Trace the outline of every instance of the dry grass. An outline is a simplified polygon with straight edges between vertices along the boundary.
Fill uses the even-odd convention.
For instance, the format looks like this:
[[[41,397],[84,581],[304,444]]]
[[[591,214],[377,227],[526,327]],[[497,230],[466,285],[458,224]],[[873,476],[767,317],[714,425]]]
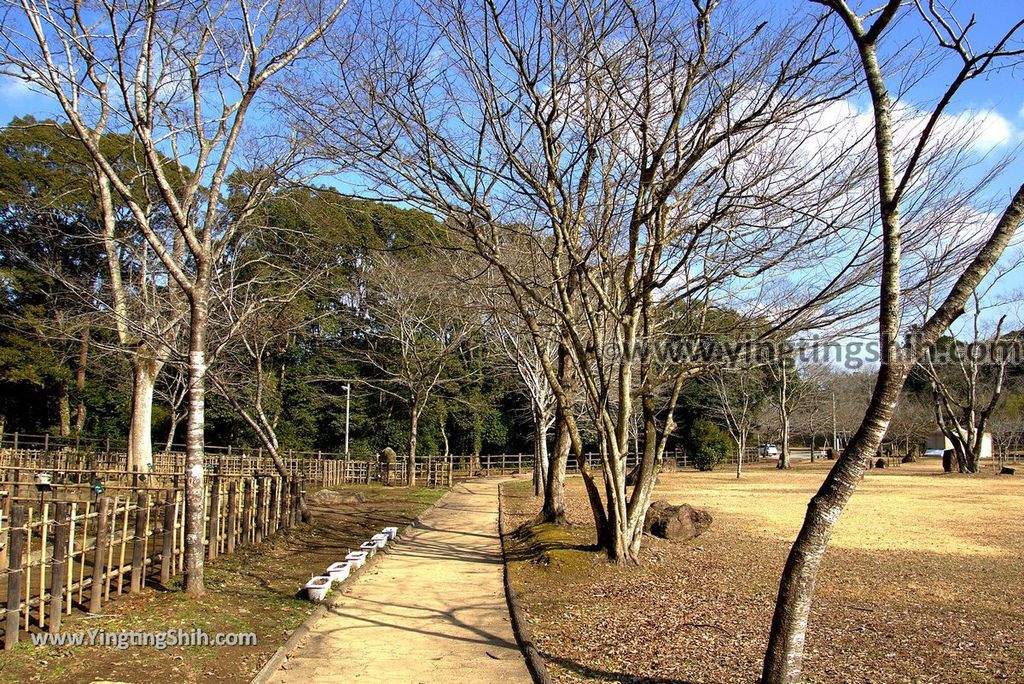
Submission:
[[[1024,518],[1024,481],[1010,477],[964,477],[944,475],[934,460],[890,469],[870,471],[841,518],[831,542],[833,546],[851,549],[925,551],[967,555],[1000,556],[1021,551],[1020,523]],[[820,484],[829,464],[805,464],[784,475],[763,464],[748,470],[740,481],[732,470],[709,473],[684,472],[663,475],[656,496],[676,502],[684,501],[722,516],[737,516],[748,529],[786,542],[794,538],[802,522],[808,501]],[[893,521],[898,521],[899,529],[893,530]]]
[[[585,547],[593,541],[585,498],[578,481],[570,484],[570,526],[558,544],[545,531],[545,562],[536,562],[536,544],[515,540],[522,557],[511,568],[542,649],[558,681],[756,682],[779,576],[788,548],[800,525],[807,503],[829,466],[821,463],[780,472],[768,465],[753,466],[739,482],[731,472],[662,474],[655,497],[708,509],[716,519],[710,531],[689,544],[648,539],[639,569],[614,568]],[[805,673],[812,682],[1024,682],[1024,604],[1022,600],[1024,481],[1018,477],[943,475],[936,461],[869,472],[839,524],[820,580],[811,624]],[[526,482],[505,488],[511,523],[527,521],[538,508]]]

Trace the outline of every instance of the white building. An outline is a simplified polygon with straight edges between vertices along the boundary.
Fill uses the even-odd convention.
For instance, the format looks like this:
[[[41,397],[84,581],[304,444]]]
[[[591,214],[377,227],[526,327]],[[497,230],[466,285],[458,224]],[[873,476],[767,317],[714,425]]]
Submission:
[[[939,430],[930,434],[926,442],[925,456],[934,456],[941,457],[946,450],[953,450],[953,443]],[[980,459],[991,459],[993,454],[992,437],[991,433],[983,433]]]

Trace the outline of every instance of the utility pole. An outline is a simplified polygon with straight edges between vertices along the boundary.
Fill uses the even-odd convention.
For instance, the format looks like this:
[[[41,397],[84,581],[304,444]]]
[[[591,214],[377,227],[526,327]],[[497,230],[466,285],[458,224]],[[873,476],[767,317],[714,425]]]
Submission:
[[[832,392],[832,428],[833,438],[832,447],[838,454],[839,448],[837,434],[837,414],[836,416],[837,409],[836,398],[834,390]]]
[[[345,385],[346,393],[345,422],[345,430],[344,453],[347,458],[349,451],[349,427],[350,405],[350,393],[351,387],[350,383]]]

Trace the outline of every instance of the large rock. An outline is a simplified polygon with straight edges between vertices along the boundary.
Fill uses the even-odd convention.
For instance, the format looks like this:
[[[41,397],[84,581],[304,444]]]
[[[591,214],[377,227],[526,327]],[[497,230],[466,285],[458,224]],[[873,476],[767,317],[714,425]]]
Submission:
[[[688,540],[697,537],[709,528],[712,522],[712,517],[708,512],[694,508],[686,504],[675,506],[663,500],[652,503],[645,518],[644,529],[646,533],[665,539]]]
[[[338,490],[322,489],[308,497],[308,501],[313,504],[322,505],[352,505],[364,503],[365,499],[364,495],[360,492]]]

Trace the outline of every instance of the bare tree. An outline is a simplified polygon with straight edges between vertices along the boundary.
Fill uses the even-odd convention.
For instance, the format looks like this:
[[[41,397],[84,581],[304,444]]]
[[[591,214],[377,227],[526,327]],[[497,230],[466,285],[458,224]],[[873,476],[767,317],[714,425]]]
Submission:
[[[930,382],[936,424],[953,446],[957,470],[962,473],[977,473],[989,422],[1002,397],[1007,366],[1012,357],[1004,340],[1005,314],[1000,316],[991,335],[984,334],[982,321],[985,308],[982,304],[983,293],[979,289],[972,297],[971,316],[971,338],[966,342],[951,338],[944,338],[927,349],[919,365],[925,372]],[[953,463],[943,463],[947,470],[952,468]]]
[[[168,454],[174,446],[174,440],[179,426],[184,418],[183,407],[188,394],[187,371],[176,364],[172,364],[162,375],[163,382],[156,388],[156,393],[168,408],[168,429],[164,440],[163,451]]]
[[[216,391],[257,436],[282,478],[290,475],[281,456],[277,427],[284,408],[284,390],[287,368],[287,355],[293,344],[323,318],[324,308],[316,303],[338,293],[329,290],[336,284],[330,279],[337,269],[339,245],[322,236],[291,226],[267,225],[256,216],[249,219],[254,225],[245,228],[245,239],[233,247],[233,259],[218,271],[211,314],[211,325],[217,341],[210,349],[208,374]],[[311,514],[303,498],[299,504],[304,521],[311,520]],[[279,194],[265,204],[291,203],[290,198]]]
[[[15,255],[30,246],[13,240],[24,221],[18,221],[18,207],[30,202],[36,233],[48,228],[49,234],[41,237],[49,250],[31,255],[27,260],[42,277],[60,286],[50,294],[51,307],[58,306],[50,332],[63,345],[72,334],[77,338],[78,365],[74,380],[80,397],[75,424],[80,431],[85,425],[85,407],[82,396],[89,345],[112,349],[128,358],[133,374],[127,467],[147,472],[152,465],[151,432],[153,390],[158,374],[174,347],[176,334],[182,320],[180,290],[167,287],[167,275],[137,232],[123,229],[130,216],[122,203],[117,203],[97,166],[75,138],[75,131],[66,125],[23,118],[5,132],[11,139],[7,149],[13,163],[22,165],[24,174],[35,161],[36,181],[19,189],[23,193],[19,203],[8,205],[10,233],[5,248]],[[154,193],[139,150],[129,137],[93,131],[95,141],[114,162],[159,231],[165,224],[153,209]],[[72,430],[66,381],[59,388],[59,431],[64,436]],[[97,325],[113,331],[113,345],[102,334],[94,340],[89,331]],[[44,161],[61,176],[54,179],[40,173],[39,162]],[[175,241],[173,235],[164,237],[168,243]],[[68,269],[69,263],[78,263],[78,268]]]
[[[384,253],[376,255],[367,280],[373,295],[366,305],[367,329],[351,351],[353,357],[365,363],[372,371],[373,375],[356,379],[406,404],[410,410],[407,461],[407,484],[415,485],[417,439],[421,414],[432,395],[441,386],[464,379],[452,358],[470,341],[480,324],[472,320],[472,311],[467,311],[456,284],[458,280],[454,272],[444,270],[450,265],[435,259],[432,269],[425,259],[403,254],[393,255]]]
[[[990,421],[993,437],[996,443],[1000,465],[1004,464],[1011,456],[1016,463],[1024,436],[1024,421],[1022,421],[1022,396],[1019,389],[1015,392],[1009,393],[1006,401],[1001,402],[992,416]]]
[[[496,312],[492,322],[503,352],[514,369],[523,393],[529,399],[534,433],[534,486],[536,495],[542,495],[546,489],[550,471],[548,447],[548,435],[554,424],[556,403],[550,383],[544,372],[543,363],[526,325],[513,306]],[[556,352],[557,341],[552,339],[546,352],[549,358],[553,358]]]
[[[102,224],[101,238],[107,262],[107,288],[109,299],[110,326],[116,334],[119,352],[126,356],[132,368],[131,418],[128,437],[127,464],[129,469],[147,473],[153,467],[152,418],[154,394],[160,373],[173,354],[180,353],[187,312],[186,303],[180,289],[168,286],[167,272],[153,255],[148,243],[132,231],[126,235],[119,228],[121,217],[108,181],[99,168],[94,166],[94,193]],[[168,237],[161,222],[153,220],[152,202],[148,200],[142,208],[151,219],[152,231],[172,244],[170,252],[178,265],[184,260],[183,241],[176,234]],[[103,132],[93,131],[95,142],[99,148]]]
[[[801,529],[787,559],[781,580],[762,677],[765,684],[792,684],[800,681],[808,621],[816,582],[832,530],[863,475],[866,458],[875,452],[884,436],[909,373],[922,350],[934,343],[961,313],[970,296],[995,265],[1024,217],[1024,185],[1005,205],[991,233],[982,241],[971,245],[972,258],[957,275],[923,325],[901,346],[901,324],[904,312],[901,273],[904,262],[904,211],[915,193],[915,177],[932,160],[941,119],[965,83],[1023,54],[1014,44],[1024,21],[1014,23],[990,50],[974,51],[967,36],[975,21],[962,25],[934,3],[888,1],[879,9],[860,17],[845,0],[814,0],[843,26],[854,44],[871,99],[875,154],[877,161],[877,209],[881,225],[883,256],[879,289],[878,332],[880,363],[871,399],[861,425],[811,501]],[[923,117],[922,126],[912,129],[894,115],[896,105],[886,80],[888,63],[881,60],[879,48],[889,27],[901,12],[919,18],[941,52],[952,57],[956,69],[940,99]],[[941,184],[942,178],[932,178],[932,184]]]
[[[909,392],[905,389],[895,409],[886,437],[892,444],[894,448],[902,448],[904,456],[915,458],[920,452],[920,446],[924,444],[928,436],[934,429],[934,407],[932,403],[913,393]]]
[[[764,366],[774,386],[769,396],[769,403],[774,408],[780,436],[780,451],[777,465],[778,469],[788,469],[791,465],[790,461],[791,453],[790,444],[792,436],[794,415],[802,411],[806,420],[804,434],[811,434],[815,431],[813,422],[823,420],[823,416],[818,410],[825,398],[822,392],[824,379],[829,375],[827,368],[819,363],[805,363],[797,366],[793,357],[796,352],[787,348],[780,359]]]
[[[250,117],[273,80],[318,42],[340,14],[346,0],[330,4],[285,2],[254,6],[246,2],[201,2],[188,5],[136,4],[109,0],[87,9],[74,2],[27,0],[9,3],[20,18],[3,25],[3,70],[54,97],[98,169],[99,192],[116,194],[131,214],[134,225],[187,302],[189,387],[187,440],[185,590],[193,594],[203,594],[204,455],[205,383],[208,321],[215,268],[237,236],[237,231],[282,176],[294,170],[304,149],[299,141],[265,127],[254,137]],[[121,170],[98,141],[107,130],[125,131],[139,146],[171,225],[180,237],[183,259],[168,245]],[[233,188],[227,203],[226,179],[247,160],[254,170],[246,184]]]
[[[655,477],[674,426],[671,417],[683,381],[720,366],[720,361],[667,358],[665,341],[722,331],[716,299],[728,291],[742,310],[733,327],[764,318],[759,336],[785,335],[808,325],[826,326],[864,309],[855,286],[870,274],[877,244],[866,238],[851,248],[832,217],[857,212],[857,178],[865,156],[852,149],[843,157],[807,159],[801,151],[812,137],[843,130],[841,122],[808,128],[807,120],[844,96],[845,66],[823,39],[821,22],[795,22],[776,30],[718,12],[718,2],[664,7],[653,1],[630,7],[587,2],[570,10],[544,0],[505,6],[485,0],[479,3],[436,2],[418,19],[391,16],[366,30],[380,36],[338,69],[302,86],[320,89],[316,105],[302,110],[328,154],[350,162],[382,193],[439,212],[497,272],[527,325],[558,403],[552,464],[569,445],[582,462],[582,442],[573,408],[582,395],[600,444],[602,489],[585,466],[582,471],[601,545],[620,563],[636,561]],[[533,241],[548,273],[543,288],[519,276],[507,245]],[[535,305],[548,310],[560,326],[560,343],[554,359],[544,351],[548,340],[533,310]],[[625,460],[635,443],[629,427],[640,416],[640,457],[634,485],[627,486]],[[807,269],[828,261],[835,274],[823,288]],[[340,103],[330,95],[340,87],[366,93],[353,103]]]
[[[790,465],[790,455],[791,421],[792,414],[796,407],[797,401],[803,394],[800,390],[801,380],[790,360],[785,358],[776,364],[770,364],[768,368],[773,380],[774,387],[771,396],[771,403],[775,410],[779,431],[779,438],[780,448],[777,463],[777,469],[788,469]]]
[[[730,435],[737,446],[736,474],[738,479],[742,476],[743,461],[749,437],[758,423],[761,407],[764,402],[766,393],[764,372],[761,368],[739,368],[732,371],[720,371],[710,375],[717,403],[716,410],[726,425]]]

